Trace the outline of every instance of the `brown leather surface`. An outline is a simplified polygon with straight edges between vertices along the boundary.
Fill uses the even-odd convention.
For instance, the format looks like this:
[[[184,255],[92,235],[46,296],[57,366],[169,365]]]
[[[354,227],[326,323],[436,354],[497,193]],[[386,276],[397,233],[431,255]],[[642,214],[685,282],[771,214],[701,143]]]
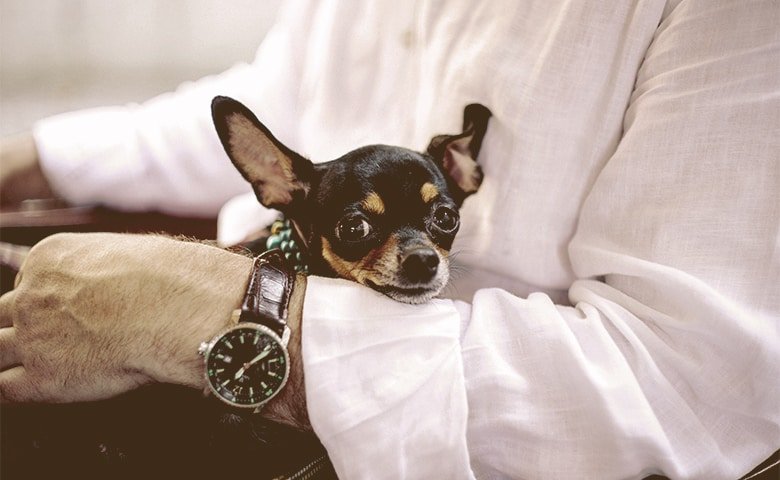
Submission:
[[[107,232],[130,233],[161,233],[175,236],[179,235],[202,240],[212,240],[216,238],[216,218],[202,218],[178,217],[156,212],[123,212],[95,206],[72,207],[53,200],[36,200],[23,203],[21,207],[14,209],[3,208],[0,212],[0,236],[4,242],[20,245],[31,246],[46,237],[59,232]]]
[[[739,480],[775,480],[780,479],[780,450],[778,450],[748,473],[740,478]],[[652,475],[644,478],[643,480],[669,480],[669,478],[661,475]]]
[[[288,305],[293,285],[295,273],[289,266],[280,250],[275,249],[264,253],[255,258],[252,272],[245,297],[241,309],[240,321],[257,323],[267,326],[281,337],[285,329]]]

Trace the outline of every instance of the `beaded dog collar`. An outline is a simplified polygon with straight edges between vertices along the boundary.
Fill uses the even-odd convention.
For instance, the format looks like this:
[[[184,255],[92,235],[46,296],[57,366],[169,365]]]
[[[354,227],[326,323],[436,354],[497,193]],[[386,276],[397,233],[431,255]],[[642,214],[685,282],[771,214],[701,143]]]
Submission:
[[[306,256],[303,248],[304,244],[296,239],[295,230],[289,219],[282,218],[274,222],[270,227],[271,235],[267,238],[265,246],[267,250],[280,249],[289,263],[294,268],[296,272],[307,274],[309,270],[306,261]]]

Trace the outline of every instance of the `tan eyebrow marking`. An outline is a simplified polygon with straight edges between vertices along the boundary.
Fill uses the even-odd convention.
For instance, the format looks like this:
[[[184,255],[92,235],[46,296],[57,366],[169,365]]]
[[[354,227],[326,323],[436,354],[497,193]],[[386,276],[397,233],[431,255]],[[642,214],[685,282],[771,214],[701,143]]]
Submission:
[[[377,214],[382,215],[385,211],[385,205],[382,199],[377,193],[372,191],[365,198],[362,203],[362,206],[368,211]]]
[[[423,202],[427,203],[431,201],[436,198],[440,194],[436,186],[429,182],[425,182],[421,187],[420,192]]]

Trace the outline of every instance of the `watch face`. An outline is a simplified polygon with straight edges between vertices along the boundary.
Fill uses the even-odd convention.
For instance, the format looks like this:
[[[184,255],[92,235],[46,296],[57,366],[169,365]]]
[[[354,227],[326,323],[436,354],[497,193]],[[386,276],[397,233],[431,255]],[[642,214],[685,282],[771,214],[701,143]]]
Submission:
[[[279,337],[269,329],[261,325],[245,323],[231,328],[219,335],[213,343],[206,356],[206,377],[213,392],[222,400],[231,405],[243,407],[257,407],[272,398],[286,383],[289,371],[289,356]]]

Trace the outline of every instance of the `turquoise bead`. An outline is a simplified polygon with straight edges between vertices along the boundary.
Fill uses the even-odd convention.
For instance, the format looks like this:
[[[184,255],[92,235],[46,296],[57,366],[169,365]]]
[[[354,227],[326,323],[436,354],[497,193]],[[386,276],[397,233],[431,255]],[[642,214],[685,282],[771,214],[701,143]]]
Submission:
[[[274,235],[274,236],[269,237],[266,242],[266,249],[271,250],[279,247],[282,241],[278,236]]]
[[[304,262],[304,256],[296,241],[292,231],[291,222],[288,220],[277,220],[272,224],[271,229],[272,234],[266,241],[266,248],[269,250],[276,249],[280,249],[283,253],[288,262],[294,265],[295,271],[301,273],[308,274],[309,270],[307,265]]]

